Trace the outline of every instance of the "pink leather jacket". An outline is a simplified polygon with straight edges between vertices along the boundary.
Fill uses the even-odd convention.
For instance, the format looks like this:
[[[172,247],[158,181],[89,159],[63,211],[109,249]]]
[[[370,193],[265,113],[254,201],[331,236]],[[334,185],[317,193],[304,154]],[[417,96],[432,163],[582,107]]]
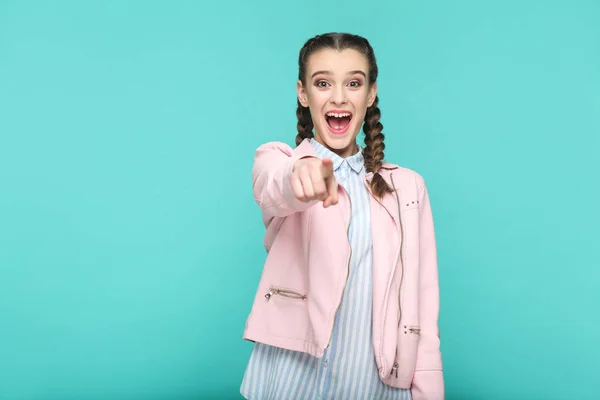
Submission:
[[[256,151],[252,175],[254,198],[260,207],[266,229],[264,243],[268,253],[256,295],[244,331],[243,339],[308,353],[320,358],[329,344],[336,312],[340,304],[348,272],[350,253],[347,231],[351,214],[349,198],[340,186],[339,204],[324,209],[319,201],[304,203],[295,198],[290,182],[292,166],[298,159],[308,156],[317,157],[309,141],[305,140],[295,149],[283,143],[274,142],[263,145]],[[371,195],[371,209],[373,248],[373,342],[380,378],[386,384],[400,388],[411,388],[414,400],[443,400],[444,386],[438,324],[439,296],[437,257],[433,220],[426,186],[421,176],[414,171],[385,162],[380,173],[395,191],[379,199]],[[371,193],[369,183],[374,174],[368,173],[365,178],[365,184]]]

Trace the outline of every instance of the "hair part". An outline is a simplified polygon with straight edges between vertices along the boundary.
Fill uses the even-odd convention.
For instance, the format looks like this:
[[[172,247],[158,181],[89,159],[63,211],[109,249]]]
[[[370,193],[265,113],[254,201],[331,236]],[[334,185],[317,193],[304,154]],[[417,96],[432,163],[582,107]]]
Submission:
[[[306,74],[309,57],[319,50],[328,49],[339,51],[353,49],[365,56],[368,61],[369,67],[367,80],[370,86],[376,82],[378,74],[378,69],[374,51],[368,40],[360,36],[346,33],[329,33],[318,35],[308,40],[300,50],[298,64],[299,69],[298,78],[306,87]],[[377,96],[372,105],[367,109],[363,127],[365,148],[363,152],[366,170],[373,173],[373,178],[370,185],[374,196],[381,198],[386,193],[390,193],[394,191],[383,178],[379,172],[383,164],[385,147],[384,142],[383,126],[380,121],[381,113],[378,107],[379,100]],[[300,144],[303,140],[313,138],[313,123],[309,108],[303,107],[298,99],[296,113],[298,120],[297,128],[296,145]]]

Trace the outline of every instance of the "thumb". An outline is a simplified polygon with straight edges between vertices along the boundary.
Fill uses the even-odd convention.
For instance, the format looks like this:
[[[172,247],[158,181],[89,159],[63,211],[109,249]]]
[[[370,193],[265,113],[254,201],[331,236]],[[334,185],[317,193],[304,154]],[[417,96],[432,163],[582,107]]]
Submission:
[[[322,177],[326,180],[330,179],[333,175],[333,162],[331,159],[327,158],[323,158],[322,161],[321,167],[321,171]]]

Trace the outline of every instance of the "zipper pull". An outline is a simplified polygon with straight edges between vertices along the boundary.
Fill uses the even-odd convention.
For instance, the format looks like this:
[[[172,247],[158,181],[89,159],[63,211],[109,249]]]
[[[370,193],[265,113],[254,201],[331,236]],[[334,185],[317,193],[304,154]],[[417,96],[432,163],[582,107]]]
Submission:
[[[270,290],[265,296],[265,297],[268,301],[273,295],[277,294],[278,291],[275,289],[270,289]]]
[[[391,375],[393,375],[395,371],[395,376],[397,379],[398,377],[398,371],[399,365],[396,361],[393,365],[392,372],[391,370]]]

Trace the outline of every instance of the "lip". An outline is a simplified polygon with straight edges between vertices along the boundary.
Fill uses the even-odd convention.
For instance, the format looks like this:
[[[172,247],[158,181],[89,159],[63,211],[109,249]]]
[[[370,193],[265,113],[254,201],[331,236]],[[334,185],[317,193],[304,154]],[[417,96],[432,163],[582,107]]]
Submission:
[[[335,135],[342,135],[346,133],[349,130],[353,116],[352,112],[348,110],[329,110],[327,111],[326,111],[324,116],[326,121],[326,124],[330,132]],[[350,120],[346,127],[340,130],[337,130],[331,127],[327,122],[327,114],[330,113],[335,113],[339,114],[344,113],[349,113],[350,115]]]

